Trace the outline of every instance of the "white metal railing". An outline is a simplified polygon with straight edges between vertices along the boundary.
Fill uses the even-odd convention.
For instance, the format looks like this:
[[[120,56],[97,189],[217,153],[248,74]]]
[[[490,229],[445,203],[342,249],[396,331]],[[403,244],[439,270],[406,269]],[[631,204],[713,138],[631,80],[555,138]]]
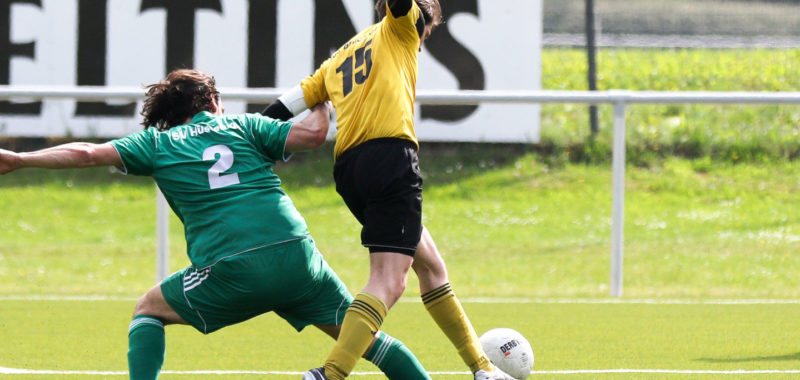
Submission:
[[[436,105],[457,105],[487,103],[555,103],[612,104],[614,109],[612,178],[611,288],[611,295],[617,297],[622,296],[623,262],[623,231],[624,223],[626,107],[630,104],[800,104],[800,92],[661,92],[616,90],[591,92],[585,91],[478,91],[422,90],[417,93],[417,103]],[[73,99],[83,101],[94,101],[115,99],[136,100],[143,98],[143,90],[137,88],[35,86],[0,86],[0,100],[19,99]],[[167,242],[168,215],[166,202],[159,191],[157,199],[157,281],[167,276]],[[265,103],[271,102],[283,93],[284,89],[221,89],[225,99]]]

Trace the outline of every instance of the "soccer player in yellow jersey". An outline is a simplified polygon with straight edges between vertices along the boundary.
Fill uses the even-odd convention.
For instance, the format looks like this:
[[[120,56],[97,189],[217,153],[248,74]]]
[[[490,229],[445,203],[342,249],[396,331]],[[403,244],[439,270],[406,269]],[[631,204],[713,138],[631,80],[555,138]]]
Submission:
[[[381,21],[356,35],[321,65],[317,71],[264,110],[267,116],[286,120],[315,104],[330,100],[335,107],[338,123],[334,152],[335,156],[334,175],[337,191],[362,225],[361,241],[370,251],[370,276],[367,284],[347,310],[339,338],[324,366],[307,372],[303,379],[343,379],[349,374],[381,325],[388,311],[402,294],[406,286],[408,269],[413,268],[419,279],[423,302],[434,320],[454,345],[477,379],[513,379],[492,365],[482,349],[474,329],[450,286],[445,265],[429,233],[422,225],[422,185],[417,154],[419,146],[414,129],[414,106],[419,52],[424,41],[441,21],[441,9],[438,0],[379,0],[376,9],[382,17]]]

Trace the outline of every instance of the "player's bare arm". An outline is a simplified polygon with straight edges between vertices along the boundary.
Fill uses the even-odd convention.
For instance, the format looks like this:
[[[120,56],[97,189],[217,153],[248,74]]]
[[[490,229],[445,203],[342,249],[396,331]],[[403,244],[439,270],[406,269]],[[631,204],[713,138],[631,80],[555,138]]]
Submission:
[[[115,148],[109,143],[98,144],[78,142],[61,145],[33,152],[16,153],[0,149],[0,174],[5,174],[11,171],[28,167],[52,169],[79,168],[99,166],[118,166],[122,164],[121,158]]]
[[[19,158],[17,153],[11,151],[0,149],[0,175],[9,173],[19,168],[20,164]]]
[[[312,150],[317,148],[323,144],[327,136],[330,119],[330,106],[327,102],[318,104],[310,109],[313,111],[303,121],[293,124],[286,141],[286,152],[291,153]]]

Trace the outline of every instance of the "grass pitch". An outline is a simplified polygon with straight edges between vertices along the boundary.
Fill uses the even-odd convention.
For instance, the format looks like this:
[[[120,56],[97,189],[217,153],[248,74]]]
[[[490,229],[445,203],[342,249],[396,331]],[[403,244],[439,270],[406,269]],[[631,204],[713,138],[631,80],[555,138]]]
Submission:
[[[552,166],[525,152],[483,154],[465,150],[422,152],[426,178],[425,219],[446,258],[454,287],[479,333],[495,327],[514,327],[530,339],[536,355],[535,378],[548,379],[786,379],[800,376],[799,328],[800,237],[800,162],[759,165],[671,159],[651,168],[629,168],[626,210],[625,295],[619,304],[608,300],[610,219],[610,170],[605,167],[568,164]],[[104,169],[60,172],[28,171],[0,178],[0,329],[0,367],[28,370],[27,374],[0,369],[2,379],[125,378],[127,328],[136,299],[154,283],[154,186],[147,180],[119,176]],[[269,315],[205,336],[185,326],[167,327],[168,348],[163,378],[298,378],[297,373],[321,364],[333,342],[313,328],[298,334],[276,316]],[[354,292],[361,288],[366,278],[366,252],[358,245],[358,226],[335,194],[327,172],[329,152],[323,151],[278,168],[289,191],[330,263]],[[423,309],[413,274],[404,300],[392,310],[384,329],[410,346],[435,379],[469,378],[464,365]],[[186,265],[180,224],[173,218],[170,230],[172,271]],[[370,363],[360,363],[356,369],[363,379],[381,378]],[[93,295],[113,299],[96,301],[60,299]],[[720,299],[739,299],[746,303],[716,303]],[[494,303],[472,302],[481,296]]]
[[[533,155],[521,153],[485,156],[467,151],[422,158],[426,179],[424,218],[447,262],[456,291],[464,297],[604,297],[609,295],[611,174],[608,167],[565,164],[562,168],[545,165]],[[792,298],[797,298],[800,285],[800,223],[800,165],[798,161],[768,165],[715,163],[672,159],[655,168],[629,168],[626,195],[624,293],[629,297]],[[0,178],[0,279],[0,294],[96,294],[138,297],[152,285],[155,269],[155,190],[151,182],[101,171],[21,172]],[[325,151],[279,169],[290,195],[306,219],[320,250],[350,289],[361,289],[367,276],[366,250],[359,245],[359,227],[335,192],[327,171],[316,169],[316,165],[328,165],[330,158]],[[181,224],[173,217],[170,231],[171,271],[187,266]],[[419,296],[413,275],[405,295]]]
[[[800,356],[796,342],[800,339],[800,330],[794,328],[800,315],[800,304],[612,303],[577,303],[573,300],[543,300],[532,302],[477,303],[466,300],[465,307],[477,329],[481,332],[497,326],[511,326],[526,335],[533,345],[536,361],[534,379],[667,379],[682,378],[705,379],[767,379],[796,378]],[[51,370],[52,374],[0,374],[0,378],[43,379],[124,378],[127,326],[134,301],[4,300],[0,304],[3,328],[0,332],[0,367],[34,370]],[[186,326],[167,326],[167,355],[163,378],[289,379],[300,377],[297,373],[319,365],[330,349],[332,341],[314,328],[298,333],[274,315],[267,315],[205,336]],[[392,311],[384,329],[406,343],[416,354],[434,379],[467,379],[466,368],[445,338],[433,324],[419,301],[400,302]],[[377,369],[363,360],[355,369],[358,379],[379,379],[383,376],[364,374]],[[215,375],[196,371],[219,371]]]
[[[798,107],[632,106],[628,118],[628,170],[626,204],[624,302],[608,304],[611,196],[611,174],[608,167],[610,108],[601,107],[602,130],[593,147],[586,145],[588,130],[584,106],[546,105],[542,107],[542,138],[553,151],[542,157],[526,153],[525,148],[487,145],[432,149],[424,144],[420,157],[425,178],[425,220],[446,259],[455,290],[464,301],[482,296],[500,303],[464,303],[479,333],[495,327],[514,327],[530,339],[536,355],[535,378],[548,379],[800,379],[800,303],[800,164],[797,160]],[[124,378],[127,328],[136,298],[152,286],[155,275],[155,190],[150,180],[125,177],[101,169],[53,172],[29,170],[0,178],[0,379]],[[798,50],[604,50],[600,55],[600,89],[798,91]],[[299,372],[321,364],[333,342],[312,328],[299,334],[272,314],[205,336],[181,325],[167,328],[168,349],[163,378],[299,378],[275,372]],[[366,252],[358,243],[358,226],[335,193],[330,175],[331,147],[280,166],[279,173],[330,264],[353,291],[361,289],[367,276]],[[393,308],[384,329],[404,341],[437,379],[469,378],[462,363],[425,312],[412,274],[404,301]],[[543,53],[543,87],[547,89],[584,89],[585,77],[583,51],[551,48]],[[173,271],[187,265],[181,226],[173,216],[170,229],[170,266]],[[93,295],[124,300],[70,301],[62,299]],[[700,302],[700,300],[739,299],[750,303]],[[376,370],[363,362],[355,370],[361,373]],[[197,370],[233,371],[237,373],[184,373]],[[25,369],[30,373],[11,373],[7,368]],[[601,163],[588,166],[569,163],[577,161]],[[673,153],[698,159],[672,159]],[[647,298],[648,302],[630,302],[632,298]],[[501,297],[526,302],[502,302]]]

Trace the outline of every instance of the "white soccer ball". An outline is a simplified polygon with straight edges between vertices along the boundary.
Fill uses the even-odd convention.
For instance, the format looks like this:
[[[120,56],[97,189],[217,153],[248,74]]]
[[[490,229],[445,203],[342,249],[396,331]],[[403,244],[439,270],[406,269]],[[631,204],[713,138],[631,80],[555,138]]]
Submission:
[[[496,328],[488,331],[479,338],[484,351],[495,366],[499,367],[504,372],[518,380],[524,380],[529,376],[534,364],[534,356],[532,348],[528,340],[515,330],[508,328]]]

